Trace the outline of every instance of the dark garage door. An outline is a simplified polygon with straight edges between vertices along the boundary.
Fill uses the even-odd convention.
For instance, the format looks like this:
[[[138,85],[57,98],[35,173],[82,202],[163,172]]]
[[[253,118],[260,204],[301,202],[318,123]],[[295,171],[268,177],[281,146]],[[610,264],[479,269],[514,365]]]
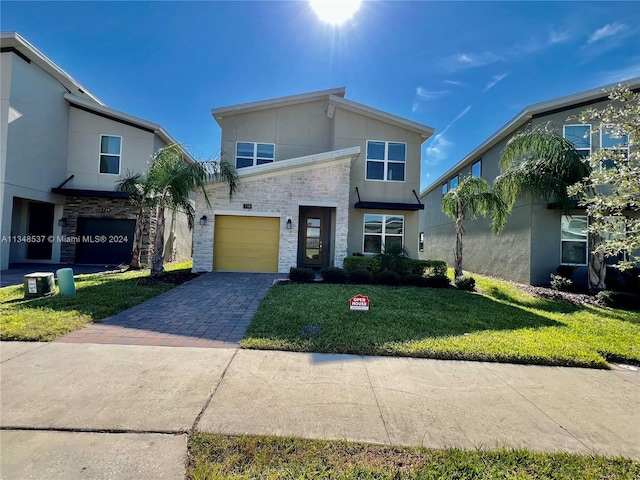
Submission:
[[[79,241],[76,245],[76,263],[83,264],[118,264],[130,262],[135,226],[135,220],[96,218],[78,218],[78,231]]]

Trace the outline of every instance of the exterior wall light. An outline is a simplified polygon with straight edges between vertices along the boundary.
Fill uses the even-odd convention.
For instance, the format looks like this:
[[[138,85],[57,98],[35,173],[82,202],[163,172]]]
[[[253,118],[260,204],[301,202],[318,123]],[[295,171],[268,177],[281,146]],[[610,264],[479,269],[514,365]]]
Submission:
[[[66,227],[67,226],[67,222],[66,218],[62,218],[58,220],[58,226],[62,227]]]
[[[286,229],[287,229],[291,230],[292,228],[292,222],[291,218],[288,218],[286,224]]]
[[[208,216],[204,215],[200,218],[199,223],[202,226],[206,226],[207,224],[207,217]]]

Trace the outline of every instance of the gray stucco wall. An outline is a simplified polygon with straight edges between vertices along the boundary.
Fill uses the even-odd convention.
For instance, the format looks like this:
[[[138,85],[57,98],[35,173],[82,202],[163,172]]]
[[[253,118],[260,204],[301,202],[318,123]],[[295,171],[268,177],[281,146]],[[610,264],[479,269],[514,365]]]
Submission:
[[[221,149],[226,158],[234,164],[237,141],[275,143],[275,160],[279,161],[333,150],[332,141],[332,120],[327,117],[327,101],[323,100],[245,113],[224,117],[221,123],[222,133],[222,142]]]
[[[2,110],[1,114],[2,150],[2,176],[0,180],[1,212],[2,216],[1,227],[3,235],[27,235],[27,219],[24,211],[17,212],[12,226],[13,198],[19,198],[56,204],[56,215],[61,212],[64,197],[51,194],[50,190],[65,179],[67,153],[68,105],[63,97],[64,87],[34,64],[26,62],[13,53],[6,52],[2,55]],[[1,244],[0,268],[7,269],[10,257],[20,261],[23,249],[21,245],[6,243]],[[52,261],[59,260],[59,249],[54,246]],[[61,231],[54,220],[54,236]],[[27,202],[17,202],[18,206],[26,208]]]
[[[71,106],[69,120],[68,150],[69,154],[66,169],[67,176],[74,175],[73,179],[64,188],[105,190],[113,191],[120,175],[124,175],[127,171],[140,172],[145,170],[158,142],[155,134],[150,132],[115,121]],[[101,135],[122,136],[121,149],[120,174],[109,174],[99,173],[100,145]]]
[[[504,231],[497,236],[491,234],[489,220],[464,220],[464,235],[463,268],[470,271],[499,277],[518,282],[534,284],[546,284],[561,262],[561,242],[560,213],[546,208],[551,199],[534,198],[524,193],[518,199]],[[420,258],[447,260],[449,266],[453,264],[453,250],[455,243],[455,224],[441,212],[441,190],[442,180],[428,188],[423,200],[426,207],[420,218],[419,231],[425,232],[425,246]],[[458,173],[461,179],[470,173],[472,164],[482,158],[482,176],[491,184],[499,173],[498,160],[507,141],[517,130],[491,148],[470,159],[446,176],[447,181]],[[549,123],[562,135],[563,125],[579,124],[576,120],[568,118],[579,113],[586,107],[582,106],[538,117],[530,122],[534,125]],[[586,278],[586,267],[578,267],[574,274],[574,280],[582,284]],[[595,133],[591,135],[592,150],[600,147],[600,135]],[[609,102],[605,101],[590,105],[597,109],[602,108]],[[584,215],[584,211],[575,210],[573,214]]]

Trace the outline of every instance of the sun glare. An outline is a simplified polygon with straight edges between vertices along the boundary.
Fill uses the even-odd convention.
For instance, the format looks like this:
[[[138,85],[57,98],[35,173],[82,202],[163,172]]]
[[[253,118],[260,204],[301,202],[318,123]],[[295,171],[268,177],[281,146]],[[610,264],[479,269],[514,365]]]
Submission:
[[[310,0],[310,4],[313,10],[320,20],[333,25],[339,25],[350,19],[358,10],[361,4],[361,0]]]

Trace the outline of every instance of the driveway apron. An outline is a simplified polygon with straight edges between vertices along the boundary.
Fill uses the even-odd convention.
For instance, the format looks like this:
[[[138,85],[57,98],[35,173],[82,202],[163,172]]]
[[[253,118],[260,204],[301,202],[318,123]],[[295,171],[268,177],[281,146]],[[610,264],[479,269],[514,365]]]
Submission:
[[[90,325],[57,340],[61,342],[190,347],[212,347],[235,348],[255,314],[261,301],[275,280],[283,275],[275,273],[255,273],[211,272],[194,279],[152,299],[100,322]]]

